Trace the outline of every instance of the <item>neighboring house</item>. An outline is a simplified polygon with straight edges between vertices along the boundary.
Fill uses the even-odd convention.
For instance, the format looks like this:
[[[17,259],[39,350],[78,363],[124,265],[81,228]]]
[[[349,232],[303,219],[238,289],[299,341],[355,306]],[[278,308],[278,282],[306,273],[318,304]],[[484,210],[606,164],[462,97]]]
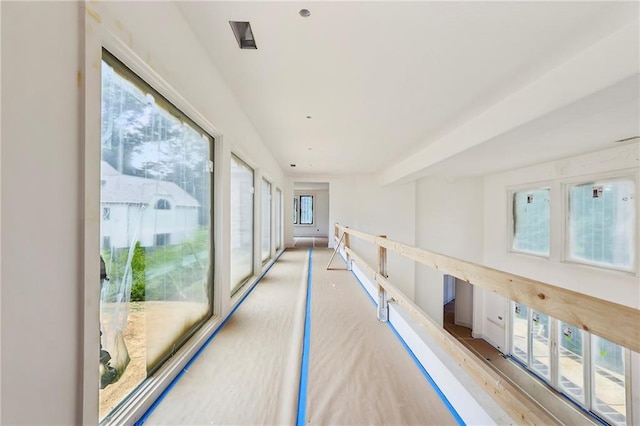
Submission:
[[[129,247],[134,241],[140,241],[142,246],[159,246],[179,243],[191,236],[198,227],[198,210],[200,205],[197,200],[174,183],[170,182],[122,174],[106,162],[102,162],[101,177],[101,244],[103,248],[120,248]]]

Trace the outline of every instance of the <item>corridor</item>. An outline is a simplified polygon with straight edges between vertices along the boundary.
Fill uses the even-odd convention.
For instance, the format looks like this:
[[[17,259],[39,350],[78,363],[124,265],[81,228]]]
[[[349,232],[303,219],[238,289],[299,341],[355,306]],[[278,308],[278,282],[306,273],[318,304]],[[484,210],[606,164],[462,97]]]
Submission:
[[[317,249],[288,249],[262,279],[178,381],[174,383],[139,423],[152,424],[456,424],[460,419],[429,382],[398,339],[389,325],[377,321],[374,306],[354,276],[336,259],[332,270],[325,270],[332,250]],[[304,331],[308,287],[310,291],[309,327]]]

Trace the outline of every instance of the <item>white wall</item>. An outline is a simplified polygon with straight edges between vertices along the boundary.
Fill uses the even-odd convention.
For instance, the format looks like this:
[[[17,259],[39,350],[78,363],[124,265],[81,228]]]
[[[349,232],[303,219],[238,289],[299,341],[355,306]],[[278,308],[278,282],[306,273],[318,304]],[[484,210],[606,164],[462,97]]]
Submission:
[[[82,279],[81,189],[83,179],[81,171],[81,120],[79,72],[82,68],[80,50],[83,29],[80,4],[71,2],[52,3],[2,2],[2,164],[1,168],[2,198],[2,317],[0,322],[2,339],[2,417],[1,424],[79,424],[79,382],[82,374],[77,365],[82,365],[81,332]],[[97,349],[94,373],[97,377]]]
[[[640,160],[639,156],[640,144],[636,143],[567,159],[542,164],[486,177],[485,182],[485,217],[492,219],[485,222],[485,235],[492,237],[485,239],[485,263],[489,266],[498,268],[607,300],[636,308],[640,307],[640,288],[637,274],[606,269],[562,261],[564,242],[562,237],[565,217],[563,210],[564,196],[562,182],[588,181],[599,176],[633,175],[638,179]],[[508,188],[515,187],[539,186],[546,185],[551,186],[551,253],[549,258],[538,257],[509,252],[509,234],[510,226]]]
[[[459,279],[455,279],[455,310],[454,323],[463,327],[472,328],[473,322],[473,285]]]
[[[482,263],[483,239],[483,178],[450,178],[426,177],[418,180],[416,187],[416,246],[431,251],[478,263]],[[443,320],[443,274],[436,270],[416,263],[415,301],[433,320],[441,324]]]
[[[216,135],[217,206],[216,251],[218,266],[228,263],[228,210],[229,152],[234,151],[255,168],[259,177],[265,176],[277,186],[285,186],[283,173],[173,3],[164,2],[2,2],[2,124],[1,204],[2,254],[2,401],[1,424],[77,424],[97,422],[98,366],[99,333],[97,295],[100,205],[94,193],[99,193],[99,155],[100,59],[102,42],[118,47],[113,52],[136,72],[156,75],[148,81],[205,129]],[[228,268],[217,268],[216,280],[228,279]],[[229,298],[217,308],[223,316],[232,307]],[[85,109],[93,114],[84,121]]]
[[[415,183],[398,184],[379,187],[375,175],[345,176],[309,176],[290,178],[288,186],[292,198],[293,196],[293,182],[329,182],[329,236],[330,246],[333,247],[334,224],[338,223],[361,231],[379,235],[386,235],[390,239],[412,245],[415,241]],[[406,295],[413,299],[414,291],[415,270],[412,261],[390,252],[388,258],[388,271],[391,282],[398,286]],[[368,243],[358,243],[356,239],[352,239],[352,245],[373,268],[377,267],[377,249]],[[293,243],[293,225],[285,219],[285,236],[288,247]],[[291,203],[285,203],[285,217],[292,217]]]
[[[329,221],[330,203],[328,190],[294,190],[294,196],[298,197],[301,195],[312,195],[314,198],[314,225],[294,225],[294,237],[308,237],[313,236],[328,237],[330,228]],[[334,235],[332,231],[330,235]]]
[[[531,278],[603,299],[636,308],[640,307],[640,290],[638,274],[611,270],[563,261],[564,236],[563,231],[565,220],[563,182],[589,181],[596,177],[633,174],[638,180],[640,159],[640,144],[634,143],[566,159],[554,161],[486,177],[484,206],[485,224],[484,263],[488,266]],[[538,187],[542,185],[549,186],[551,190],[551,252],[549,258],[539,257],[509,252],[510,230],[510,202],[508,194],[509,188]],[[505,299],[484,292],[481,303],[476,306],[476,318],[481,318],[484,328],[473,331],[484,335],[491,343],[505,345],[505,338],[499,339],[500,332],[495,323],[496,318],[508,312]],[[638,201],[638,188],[636,188],[636,211],[640,212]],[[639,227],[636,221],[636,235]],[[640,254],[640,247],[635,251]]]
[[[355,188],[349,192],[355,203],[356,218],[353,223],[340,222],[361,231],[377,235],[386,235],[389,239],[411,245],[415,244],[415,182],[383,186],[379,186],[376,179],[371,175],[356,176]],[[392,252],[388,252],[388,279],[413,301],[414,293],[415,269],[413,265],[413,261]],[[369,243],[359,242],[352,237],[352,247],[362,253],[362,257],[373,267],[377,267],[377,249]]]

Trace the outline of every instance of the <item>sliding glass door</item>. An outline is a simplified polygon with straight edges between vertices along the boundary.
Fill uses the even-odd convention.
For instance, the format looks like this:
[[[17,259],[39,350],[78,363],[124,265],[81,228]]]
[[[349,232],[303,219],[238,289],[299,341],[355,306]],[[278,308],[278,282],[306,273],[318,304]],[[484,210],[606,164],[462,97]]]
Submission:
[[[212,314],[213,275],[212,234],[213,139],[185,115],[105,50],[102,65],[102,108],[101,147],[100,180],[100,235],[101,291],[100,308],[101,340],[100,363],[100,416],[101,420],[167,359],[173,355],[202,322]]]

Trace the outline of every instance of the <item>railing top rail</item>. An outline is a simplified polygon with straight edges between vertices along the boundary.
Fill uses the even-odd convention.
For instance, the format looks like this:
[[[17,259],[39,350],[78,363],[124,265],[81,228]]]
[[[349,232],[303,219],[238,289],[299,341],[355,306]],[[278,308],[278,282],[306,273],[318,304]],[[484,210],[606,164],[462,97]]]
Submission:
[[[460,279],[491,291],[506,298],[523,304],[535,310],[546,314],[640,353],[640,310],[539,281],[415,247],[336,224],[338,230],[386,249]]]

